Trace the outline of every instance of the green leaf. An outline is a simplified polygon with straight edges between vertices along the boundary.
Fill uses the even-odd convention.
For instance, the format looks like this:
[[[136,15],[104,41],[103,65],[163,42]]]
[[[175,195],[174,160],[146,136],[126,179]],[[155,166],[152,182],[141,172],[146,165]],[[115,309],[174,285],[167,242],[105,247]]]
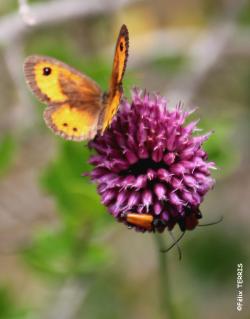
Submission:
[[[166,73],[165,72],[167,71],[173,73],[177,72],[183,65],[186,61],[185,57],[180,55],[172,55],[174,56],[170,56],[166,57],[164,56],[156,58],[151,62],[151,64],[157,71]]]
[[[79,256],[77,256],[77,265],[76,270],[77,274],[86,275],[90,275],[92,274],[100,271],[100,269],[103,269],[106,264],[107,264],[109,255],[107,248],[104,248],[103,245],[91,244],[89,246],[85,248],[84,253]]]
[[[66,231],[53,231],[45,230],[39,232],[37,236],[33,239],[33,243],[23,252],[23,256],[26,262],[31,265],[34,269],[42,274],[48,275],[56,278],[65,276],[69,273],[70,267],[70,256],[71,250],[74,240],[70,233]]]
[[[214,161],[218,169],[218,170],[213,173],[216,178],[222,175],[224,179],[229,173],[230,173],[238,166],[240,158],[238,153],[236,149],[232,147],[232,140],[231,136],[234,129],[235,129],[234,124],[231,120],[227,119],[220,120],[209,118],[211,119],[202,120],[199,126],[205,132],[213,130],[214,132],[204,144],[204,150],[208,153],[208,157],[209,161]],[[223,169],[223,174],[221,172]]]
[[[91,221],[94,223],[97,218],[103,222],[106,220],[106,213],[105,208],[101,205],[99,196],[97,194],[95,185],[89,181],[89,178],[81,176],[83,172],[86,172],[90,170],[90,165],[87,163],[90,153],[89,149],[82,144],[69,142],[60,141],[58,145],[58,153],[57,157],[48,167],[44,172],[41,179],[42,187],[52,195],[53,195],[57,204],[59,212],[63,217],[65,223],[74,227],[82,227],[83,222]]]
[[[95,277],[95,280],[89,288],[86,299],[79,312],[79,318],[105,319],[116,318],[122,319],[131,318],[136,311],[135,309],[138,304],[138,299],[140,299],[134,286],[121,271],[122,271],[118,266],[115,270],[114,267],[110,269],[106,268],[101,275]],[[140,294],[144,293],[140,290]],[[137,318],[141,318],[140,314]],[[153,318],[158,318],[157,316]]]
[[[30,314],[28,310],[21,307],[17,305],[9,291],[6,287],[0,287],[0,319],[25,319],[30,318]]]
[[[1,176],[7,172],[11,165],[13,161],[16,149],[16,143],[13,137],[12,136],[7,134],[0,140],[0,176]]]
[[[240,231],[229,234],[221,229],[221,225],[216,225],[214,229],[208,228],[198,231],[196,229],[195,238],[193,233],[192,240],[186,241],[183,247],[183,251],[185,251],[185,262],[196,278],[216,284],[220,285],[228,285],[233,286],[235,282],[235,277],[231,275],[236,273],[236,267],[237,263],[242,263],[247,264],[248,258],[246,248],[246,236],[242,231],[240,238],[238,235]]]
[[[62,278],[81,275],[82,276],[91,274],[99,270],[101,265],[103,266],[107,260],[107,254],[105,249],[95,244],[90,243],[92,232],[83,227],[83,229],[77,233],[69,228],[65,228],[57,231],[53,230],[42,231],[35,237],[31,246],[23,251],[23,256],[26,262],[34,268],[38,273],[54,278]]]
[[[8,1],[0,1],[0,16],[2,16],[7,14],[15,10],[17,10],[17,4],[16,0],[10,0]]]
[[[246,2],[246,4],[243,9],[242,9],[240,14],[239,16],[239,20],[240,24],[242,24],[244,26],[248,27],[250,23],[250,6],[249,2]]]

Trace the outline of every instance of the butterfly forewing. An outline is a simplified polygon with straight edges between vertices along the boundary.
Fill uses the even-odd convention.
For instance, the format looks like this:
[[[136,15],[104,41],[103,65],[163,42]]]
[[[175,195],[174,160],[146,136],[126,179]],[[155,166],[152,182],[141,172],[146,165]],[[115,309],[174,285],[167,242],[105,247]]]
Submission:
[[[53,58],[41,56],[31,56],[26,59],[24,66],[24,71],[27,82],[31,89],[40,100],[48,105],[44,112],[44,117],[47,124],[56,134],[61,136],[65,139],[79,141],[91,138],[96,134],[98,120],[102,106],[102,92],[99,86],[91,79],[65,64]]]
[[[114,57],[113,66],[110,82],[109,90],[107,95],[107,99],[101,124],[101,132],[103,133],[106,128],[108,127],[117,111],[119,106],[121,97],[123,93],[122,82],[124,74],[126,67],[128,57],[129,41],[129,34],[126,25],[123,25],[120,30],[116,45]]]

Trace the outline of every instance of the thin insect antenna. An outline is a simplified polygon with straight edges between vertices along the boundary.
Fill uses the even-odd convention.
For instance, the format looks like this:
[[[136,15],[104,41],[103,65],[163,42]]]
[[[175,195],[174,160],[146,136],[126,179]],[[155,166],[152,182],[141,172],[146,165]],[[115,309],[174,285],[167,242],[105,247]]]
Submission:
[[[201,227],[214,225],[218,224],[223,221],[224,217],[222,216],[219,218],[220,219],[214,222],[203,224],[198,224],[197,226]]]
[[[177,246],[177,243],[181,240],[185,233],[185,230],[174,243],[167,248],[165,249],[163,249],[160,251],[164,253],[170,251],[176,244]]]
[[[176,243],[176,239],[174,235],[170,230],[169,233],[171,237],[176,244],[177,249],[178,250],[179,260],[183,259],[182,258],[182,254],[179,244],[178,246],[178,242]]]

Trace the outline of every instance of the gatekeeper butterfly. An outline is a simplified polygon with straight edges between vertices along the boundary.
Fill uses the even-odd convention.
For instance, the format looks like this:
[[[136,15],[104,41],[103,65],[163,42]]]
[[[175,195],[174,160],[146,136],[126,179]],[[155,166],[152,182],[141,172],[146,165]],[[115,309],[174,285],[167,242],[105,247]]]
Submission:
[[[33,93],[37,96],[39,100],[47,104],[47,106],[44,111],[44,119],[49,128],[56,134],[67,140],[81,141],[90,139],[94,137],[99,130],[101,135],[111,122],[118,109],[123,92],[122,82],[127,63],[129,43],[129,36],[127,26],[122,24],[118,37],[115,50],[112,73],[108,92],[102,92],[98,84],[87,76],[67,65],[51,57],[33,55],[28,57],[24,64],[24,72],[26,80]]]

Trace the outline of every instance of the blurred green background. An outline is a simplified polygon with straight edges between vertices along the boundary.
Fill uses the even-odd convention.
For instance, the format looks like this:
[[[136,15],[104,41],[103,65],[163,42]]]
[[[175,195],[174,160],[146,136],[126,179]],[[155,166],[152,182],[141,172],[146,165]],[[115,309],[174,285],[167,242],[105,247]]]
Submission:
[[[175,248],[167,254],[174,305],[179,318],[249,318],[249,221],[250,189],[249,150],[250,90],[250,2],[225,0],[143,1],[120,0],[116,1],[91,1],[68,0],[34,1],[0,0],[0,95],[0,221],[0,318],[7,319],[21,318],[62,319],[98,318],[165,319],[159,307],[157,254],[152,235],[137,233],[115,222],[100,203],[95,187],[82,173],[91,169],[87,163],[89,152],[85,143],[65,142],[56,137],[46,128],[42,118],[43,106],[32,97],[24,81],[22,63],[28,54],[43,54],[58,58],[94,78],[103,89],[107,89],[112,64],[114,45],[120,27],[124,22],[130,30],[130,56],[124,82],[125,93],[129,98],[131,87],[137,86],[166,95],[172,108],[180,99],[187,108],[199,106],[193,117],[201,119],[199,126],[206,131],[212,129],[216,131],[205,145],[211,159],[217,163],[218,169],[213,175],[217,180],[215,188],[207,196],[202,207],[204,222],[214,221],[223,215],[223,222],[215,226],[199,228],[187,233],[181,243],[183,258],[180,263]],[[244,263],[244,303],[242,312],[236,311],[236,272],[238,263]],[[171,241],[166,232],[166,243]]]

